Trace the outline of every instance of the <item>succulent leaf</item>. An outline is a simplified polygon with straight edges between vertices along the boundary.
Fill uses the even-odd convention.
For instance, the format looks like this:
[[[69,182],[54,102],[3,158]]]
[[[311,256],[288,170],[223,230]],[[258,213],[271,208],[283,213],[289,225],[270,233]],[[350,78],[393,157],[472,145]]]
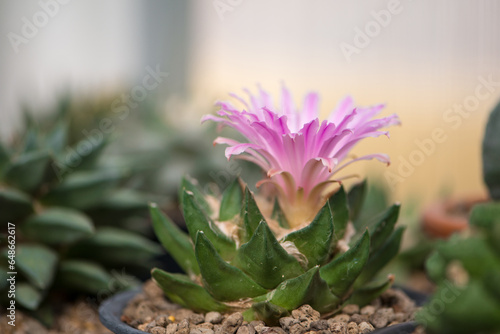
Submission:
[[[165,215],[161,211],[155,204],[150,204],[150,210],[153,226],[156,235],[165,249],[166,249],[180,267],[189,275],[198,275],[200,271],[193,248],[193,246],[187,234],[186,234],[179,228]]]
[[[355,286],[361,286],[375,277],[378,272],[386,265],[398,254],[400,246],[401,241],[405,227],[398,227],[392,234],[384,244],[376,251],[371,254],[369,259],[360,275],[357,280]]]
[[[259,225],[261,221],[265,221],[265,220],[259,209],[251,192],[246,186],[243,205],[241,213],[242,222],[243,226],[242,231],[242,235],[240,235],[240,239],[244,242],[247,242],[255,232]]]
[[[220,207],[219,216],[219,221],[227,221],[231,219],[241,211],[242,204],[243,198],[243,194],[240,183],[240,179],[236,178],[231,183],[223,193]]]
[[[331,211],[333,215],[333,221],[336,241],[344,238],[345,230],[349,221],[349,211],[348,204],[347,195],[342,184],[338,191],[331,196],[329,200]]]
[[[25,153],[10,162],[5,168],[4,175],[4,179],[7,183],[27,192],[32,192],[39,186],[43,179],[47,167],[50,160],[49,154],[45,151],[35,151],[33,152]]]
[[[187,276],[179,274],[171,274],[155,267],[152,271],[152,276],[154,279],[167,295],[173,292],[181,299],[185,305],[195,311],[201,312],[212,311],[217,311],[222,312],[227,311],[229,307],[213,298],[204,288],[197,284],[192,282]]]
[[[279,324],[279,318],[289,315],[288,310],[282,307],[275,305],[268,301],[263,301],[252,304],[251,311],[248,315],[244,314],[245,320],[249,321],[256,320],[252,313],[255,312],[257,318],[265,320],[267,324],[271,326]]]
[[[64,260],[60,263],[58,275],[58,282],[73,289],[93,294],[109,290],[112,277],[107,272],[104,268],[96,263],[79,260]]]
[[[485,131],[482,146],[483,172],[483,177],[489,191],[491,198],[495,200],[500,200],[500,165],[497,158],[500,156],[500,136],[498,135],[500,131],[500,102],[490,114]]]
[[[27,244],[17,246],[16,264],[19,269],[30,282],[39,289],[45,289],[49,287],[53,280],[57,265],[58,255],[53,251],[45,246],[33,244],[34,245],[25,245]],[[7,251],[5,250],[3,255],[7,256]]]
[[[389,275],[386,280],[379,282],[374,282],[364,286],[354,291],[352,294],[344,304],[345,305],[352,304],[356,304],[360,306],[360,307],[364,306],[368,304],[375,299],[386,290],[391,286],[394,281],[394,275]]]
[[[105,198],[112,188],[114,188],[123,177],[122,173],[103,171],[95,172],[76,172],[68,176],[61,184],[54,188],[41,199],[46,204],[62,206],[78,209],[87,209],[100,202],[101,199]]]
[[[446,279],[446,271],[447,261],[437,252],[433,252],[426,261],[425,265],[427,274],[432,281],[439,283]]]
[[[268,294],[268,299],[271,303],[289,310],[292,310],[304,304],[309,304],[315,309],[320,312],[325,312],[326,310],[330,310],[340,303],[339,299],[331,293],[327,283],[320,277],[319,270],[319,266],[315,266],[302,275],[284,281]]]
[[[364,200],[366,196],[367,188],[367,184],[366,180],[364,180],[356,184],[352,186],[352,187],[347,194],[348,206],[349,206],[350,220],[355,222],[358,217],[363,204]]]
[[[68,244],[76,241],[85,237],[91,236],[94,232],[94,226],[90,219],[79,212],[74,210],[62,208],[50,208],[39,214],[34,215],[27,219],[21,226],[24,235],[34,240],[53,245]]]
[[[288,254],[279,243],[266,223],[262,220],[249,242],[244,244],[238,249],[237,254],[232,264],[241,269],[260,285],[267,289],[274,289],[281,281],[301,275],[304,271],[299,263],[293,256]]]
[[[484,203],[475,205],[472,209],[470,216],[470,224],[479,227],[486,229],[488,231],[492,231],[495,224],[500,224],[500,203],[490,202],[492,203]]]
[[[16,284],[16,295],[15,299],[17,303],[18,303],[24,307],[29,310],[34,310],[38,308],[42,301],[44,296],[42,292],[36,288],[29,284],[24,282],[19,282],[21,283]]]
[[[317,265],[322,265],[328,257],[330,252],[332,241],[335,239],[332,213],[328,202],[327,202],[309,225],[301,229],[288,234],[284,238],[282,242],[288,241],[292,242],[303,255],[308,259],[307,270]]]
[[[400,204],[395,204],[390,207],[381,213],[373,219],[368,226],[370,232],[371,238],[371,252],[375,251],[385,243],[388,237],[392,234],[393,230],[398,218],[400,210]]]
[[[191,193],[195,201],[205,214],[210,216],[214,213],[212,208],[205,198],[205,197],[197,185],[197,181],[186,176],[182,179],[181,184],[179,197],[182,208],[184,205],[184,193],[187,192]]]
[[[327,283],[330,287],[332,292],[337,296],[343,296],[350,288],[362,271],[369,257],[370,247],[370,236],[368,231],[366,231],[354,246],[341,255],[335,258],[320,269],[321,276]]]
[[[6,222],[10,222],[18,220],[26,217],[31,214],[34,210],[32,202],[29,196],[22,192],[15,189],[4,188],[0,188],[0,208],[10,208],[7,210],[4,209],[0,211],[0,220]]]
[[[279,201],[276,199],[274,202],[273,212],[272,215],[272,219],[276,220],[278,223],[282,228],[289,228],[289,224],[279,204]]]
[[[68,124],[62,121],[58,121],[55,125],[53,129],[48,133],[45,139],[45,142],[48,148],[56,154],[61,153],[64,149],[67,142],[68,132]]]
[[[217,253],[214,247],[201,230],[197,235],[195,248],[196,258],[197,258],[204,284],[208,292],[218,300],[225,301],[232,301],[247,297],[254,297],[265,294],[268,291],[260,286],[242,271],[224,261]]]
[[[195,195],[186,190],[183,193],[183,210],[187,228],[190,236],[192,240],[196,240],[197,231],[203,231],[208,239],[210,240],[219,254],[226,260],[230,260],[234,253],[236,246],[234,242],[221,231],[217,226],[203,211],[195,199]]]

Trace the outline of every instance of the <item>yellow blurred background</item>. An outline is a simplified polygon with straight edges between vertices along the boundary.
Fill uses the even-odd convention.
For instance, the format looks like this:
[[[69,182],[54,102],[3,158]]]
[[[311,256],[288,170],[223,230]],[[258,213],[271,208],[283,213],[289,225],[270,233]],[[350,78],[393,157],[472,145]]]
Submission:
[[[35,106],[50,106],[62,90],[98,94],[111,91],[125,91],[143,78],[146,66],[159,67],[170,74],[154,95],[164,108],[165,117],[196,129],[201,115],[213,111],[214,100],[226,98],[229,91],[240,92],[242,88],[255,89],[257,83],[277,95],[283,82],[291,89],[298,105],[306,91],[315,90],[321,94],[323,114],[327,114],[344,95],[351,94],[359,105],[387,103],[384,115],[398,113],[403,125],[391,129],[391,138],[370,139],[355,149],[355,153],[382,152],[391,155],[392,165],[387,168],[376,162],[361,162],[353,169],[356,173],[373,175],[392,190],[393,199],[403,201],[409,197],[418,198],[422,204],[446,194],[462,195],[484,193],[481,171],[480,143],[488,113],[500,98],[500,5],[498,1],[432,0],[331,1],[275,0],[146,1],[118,0],[96,1],[29,0],[21,2],[1,2],[0,7],[2,41],[0,64],[1,77],[0,122],[1,138],[8,138],[20,121],[20,100]],[[28,38],[22,34],[27,21],[38,27]],[[43,22],[40,12],[45,12],[48,20]]]

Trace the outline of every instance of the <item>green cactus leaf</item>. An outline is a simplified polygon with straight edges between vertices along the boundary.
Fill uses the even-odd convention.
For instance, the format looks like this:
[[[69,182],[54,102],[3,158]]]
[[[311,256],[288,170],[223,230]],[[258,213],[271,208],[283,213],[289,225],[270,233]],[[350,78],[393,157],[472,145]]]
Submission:
[[[147,200],[146,200],[144,195],[136,191],[128,189],[120,189],[110,194],[97,205],[96,208],[101,210],[106,209],[115,212],[125,211],[126,212],[142,211],[148,208]]]
[[[416,318],[417,322],[424,325],[427,331],[434,333],[451,334],[490,333],[496,333],[500,327],[500,305],[484,287],[481,281],[471,280],[465,288],[458,288],[447,281],[440,285],[433,295],[433,299],[417,313]],[[439,316],[436,316],[436,311],[439,307]],[[445,308],[440,306],[445,304]]]
[[[399,215],[400,209],[400,204],[395,204],[390,207],[378,215],[368,224],[368,228],[370,232],[371,238],[371,251],[372,253],[381,247],[386,241],[393,231]]]
[[[42,292],[37,289],[31,285],[22,281],[21,283],[16,284],[16,288],[15,299],[17,303],[22,306],[29,310],[36,310],[42,302],[44,296],[43,296]]]
[[[49,287],[53,280],[57,265],[58,255],[52,250],[44,246],[34,244],[30,245],[26,244],[17,246],[16,261],[16,265],[20,272],[35,286],[40,289],[46,289]],[[4,256],[7,256],[7,250],[4,251]]]
[[[500,285],[497,283],[500,282],[500,270],[490,270],[492,271],[488,271],[482,281],[486,289],[495,297],[497,301],[500,301]]]
[[[5,182],[18,188],[24,191],[31,192],[35,190],[41,184],[49,162],[50,161],[50,157],[48,153],[44,151],[35,151],[33,152],[26,153],[16,158],[9,164],[5,167],[4,176]]]
[[[241,231],[240,239],[244,242],[247,242],[253,236],[261,221],[265,221],[265,220],[259,209],[251,192],[246,186],[242,210],[241,215],[243,227]]]
[[[201,230],[197,235],[195,251],[204,285],[208,292],[218,300],[225,301],[232,301],[248,297],[255,297],[267,293],[267,290],[260,286],[242,271],[224,261],[217,253],[214,247]]]
[[[350,215],[350,220],[355,221],[360,213],[364,200],[366,196],[367,188],[367,184],[366,179],[352,186],[352,188],[348,191],[347,196],[348,203]]]
[[[324,266],[320,270],[321,277],[325,280],[330,287],[333,294],[340,297],[344,295],[350,288],[362,271],[369,258],[370,244],[370,236],[368,231],[365,231],[363,235],[353,247]]]
[[[439,283],[446,279],[446,271],[447,261],[441,256],[439,252],[435,251],[436,252],[431,253],[425,263],[426,271],[430,279],[436,283]]]
[[[289,228],[289,224],[281,208],[277,199],[276,199],[274,203],[272,215],[272,219],[276,220],[281,227],[284,228]]]
[[[66,122],[59,120],[56,124],[52,130],[48,133],[45,139],[46,145],[56,154],[61,153],[64,149],[67,143],[68,131],[68,126]]]
[[[84,155],[80,154],[81,159],[78,164],[74,168],[74,170],[87,170],[91,169],[95,167],[102,153],[108,144],[108,140],[106,138],[96,139],[90,139],[84,138],[74,145],[73,150],[77,152],[82,151],[81,147],[85,147],[87,148]]]
[[[0,208],[8,208],[8,210],[0,210],[0,221],[7,222],[14,222],[19,219],[23,219],[29,215],[34,211],[33,205],[30,197],[27,195],[15,189],[4,188],[0,188]]]
[[[191,241],[187,235],[165,215],[159,209],[156,204],[150,204],[150,210],[153,226],[156,235],[163,246],[169,253],[177,263],[189,276],[193,275],[198,275],[200,272],[199,268]]]
[[[219,254],[226,260],[230,260],[234,254],[236,246],[234,242],[222,232],[212,220],[208,217],[206,215],[195,199],[195,196],[186,189],[183,194],[183,210],[187,228],[192,240],[196,240],[197,231],[203,231],[208,239],[210,240]]]
[[[30,217],[22,224],[21,228],[25,236],[31,239],[37,240],[41,242],[53,245],[66,244],[72,243],[85,237],[91,236],[94,232],[94,227],[92,222],[89,218],[77,211],[64,208],[52,208]]]
[[[292,310],[304,304],[309,304],[316,310],[320,312],[332,311],[341,301],[331,293],[327,283],[320,277],[319,266],[315,266],[300,276],[286,280],[280,284],[272,291],[268,293],[268,300],[272,303],[288,310]]]
[[[339,190],[330,197],[329,202],[330,206],[333,216],[333,221],[336,241],[344,238],[345,230],[349,221],[349,211],[347,197],[343,184]]]
[[[379,282],[370,283],[354,291],[350,297],[344,303],[344,305],[353,304],[359,305],[361,307],[366,305],[370,303],[391,286],[394,281],[394,275],[389,275],[387,279]]]
[[[292,256],[288,254],[278,242],[266,223],[262,221],[257,228],[254,234],[248,243],[243,244],[238,251],[236,257],[233,261],[233,265],[241,269],[260,285],[267,289],[273,289],[281,282],[287,279],[301,275],[304,271],[298,261]]]
[[[23,147],[24,145],[22,152],[25,153],[33,152],[39,148],[39,134],[38,129],[35,125],[26,129],[24,134],[23,137]]]
[[[129,231],[124,230],[112,227],[104,227],[98,229],[92,236],[79,242],[68,251],[72,257],[82,257],[88,259],[95,259],[102,263],[112,265],[121,265],[133,263],[141,265],[147,265],[146,260],[151,259],[155,256],[161,254],[161,247],[157,244],[144,237]]]
[[[80,172],[69,175],[63,182],[51,190],[42,200],[46,204],[63,206],[78,209],[87,209],[97,204],[110,193],[111,189],[114,188],[123,177],[122,173],[102,171],[96,172]]]
[[[483,174],[484,181],[488,188],[491,198],[495,200],[500,200],[500,164],[498,158],[500,155],[500,102],[490,114],[485,131],[482,146]]]
[[[386,265],[398,254],[403,234],[405,227],[398,227],[392,234],[388,239],[378,250],[371,254],[369,259],[364,268],[362,272],[356,281],[355,286],[358,287],[369,281],[374,278],[379,271]]]
[[[332,213],[328,202],[327,202],[309,225],[299,230],[286,235],[282,242],[291,241],[303,255],[305,255],[308,260],[307,270],[317,265],[322,265],[329,256],[332,242],[334,239],[334,230]]]
[[[240,183],[240,179],[236,178],[231,183],[223,193],[220,207],[219,216],[219,221],[227,221],[231,219],[241,211],[242,204],[243,198],[243,194]]]
[[[494,224],[500,224],[500,203],[491,202],[493,203],[484,203],[475,205],[472,209],[470,216],[470,224],[476,226],[486,229],[488,231],[492,231]]]
[[[206,215],[210,216],[214,213],[212,208],[205,198],[202,192],[198,187],[197,181],[187,176],[182,178],[179,197],[182,208],[184,205],[184,194],[186,191],[191,193],[193,196],[195,201],[198,205],[203,211]]]
[[[279,319],[289,315],[289,311],[282,307],[273,304],[268,301],[263,301],[261,302],[257,302],[252,305],[251,309],[248,310],[248,314],[243,314],[246,321],[260,320],[265,321],[268,326],[273,326],[279,324]]]
[[[151,273],[153,278],[162,289],[168,297],[170,295],[175,295],[180,299],[182,299],[184,305],[197,312],[216,311],[223,312],[229,310],[229,307],[213,298],[204,288],[190,280],[187,276],[179,274],[172,274],[157,268],[154,268]]]
[[[112,286],[112,278],[104,268],[96,263],[79,260],[65,260],[60,263],[57,279],[58,283],[70,288],[84,292],[95,294],[104,291],[108,292]]]

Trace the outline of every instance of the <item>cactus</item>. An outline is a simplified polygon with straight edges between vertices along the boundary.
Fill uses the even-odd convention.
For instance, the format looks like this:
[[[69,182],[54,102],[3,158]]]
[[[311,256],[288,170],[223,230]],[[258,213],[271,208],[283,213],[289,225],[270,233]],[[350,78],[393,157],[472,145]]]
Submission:
[[[117,288],[116,283],[124,283],[124,279],[115,281],[115,286],[109,287],[113,274],[112,268],[125,268],[132,261],[148,266],[148,262],[151,257],[161,252],[161,247],[141,236],[119,227],[122,218],[135,214],[147,214],[147,200],[140,194],[121,186],[127,175],[126,171],[102,165],[99,159],[108,142],[104,135],[88,137],[80,136],[79,141],[73,143],[69,138],[76,135],[68,131],[71,120],[69,100],[64,100],[58,111],[44,119],[35,120],[30,114],[26,114],[25,129],[9,145],[0,143],[0,220],[3,226],[1,237],[0,288],[2,299],[7,297],[5,289],[9,289],[6,272],[17,272],[15,298],[17,305],[31,311],[37,311],[55,290],[95,294],[102,291],[108,294]]]
[[[224,192],[219,202],[212,197],[204,195],[192,180],[186,177],[183,181],[180,201],[188,232],[184,233],[153,204],[150,208],[154,229],[161,243],[186,274],[170,273],[157,268],[152,269],[152,276],[170,300],[196,311],[243,311],[246,320],[261,319],[271,324],[303,304],[309,304],[323,314],[335,312],[346,304],[366,305],[391,285],[394,279],[392,275],[379,281],[373,280],[376,275],[398,252],[403,231],[403,227],[395,228],[400,206],[395,204],[365,223],[363,229],[353,232],[350,220],[353,214],[349,207],[363,197],[365,187],[355,186],[348,194],[342,186],[325,204],[310,224],[291,230],[277,201],[273,205],[256,196],[239,180],[235,180]],[[259,208],[273,208],[267,212]]]
[[[467,238],[456,234],[446,242],[441,242],[427,260],[426,267],[429,276],[438,284],[438,288],[431,301],[417,316],[417,320],[427,327],[428,331],[434,333],[467,333],[500,332],[500,290],[498,284],[500,277],[500,187],[499,179],[500,165],[498,158],[500,154],[500,103],[491,113],[487,124],[482,146],[483,164],[483,177],[491,196],[492,201],[476,205],[471,212],[469,220],[471,226],[476,228],[472,230],[473,235]],[[437,304],[440,310],[435,310]]]

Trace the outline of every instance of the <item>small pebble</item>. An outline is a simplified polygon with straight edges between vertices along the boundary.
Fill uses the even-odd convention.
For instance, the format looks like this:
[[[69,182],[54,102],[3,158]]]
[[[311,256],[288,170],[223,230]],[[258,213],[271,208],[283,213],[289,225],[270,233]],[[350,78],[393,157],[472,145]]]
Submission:
[[[360,313],[362,315],[366,315],[371,316],[376,310],[376,308],[375,307],[371,305],[368,305],[361,308]]]
[[[243,321],[243,317],[241,313],[239,312],[235,312],[226,318],[222,325],[222,332],[232,334],[236,332],[236,331],[242,323]]]
[[[381,328],[386,327],[386,326],[393,317],[394,316],[394,312],[392,308],[380,308],[370,317],[370,321],[376,329],[377,328]]]
[[[164,327],[156,326],[154,327],[150,330],[150,333],[152,334],[166,334],[166,329]]]
[[[350,319],[350,321],[356,322],[358,324],[362,322],[368,322],[369,320],[369,316],[365,315],[355,314],[353,314]]]
[[[178,325],[174,323],[170,324],[168,324],[166,328],[166,334],[173,334],[177,332],[177,329]]]
[[[343,310],[342,308],[343,312],[349,315],[353,315],[354,314],[359,313],[359,306],[355,304],[349,304],[345,306],[344,305]]]
[[[194,324],[196,325],[204,322],[205,318],[202,314],[194,313],[190,315],[188,319],[190,323]]]
[[[255,330],[253,326],[251,325],[242,325],[244,326],[240,326],[237,331],[236,334],[255,334]]]
[[[347,334],[357,334],[359,333],[358,329],[358,325],[354,322],[349,322],[347,325]]]
[[[364,334],[372,332],[374,329],[374,328],[370,323],[366,322],[360,322],[362,323],[358,324],[359,333],[362,334]]]
[[[350,321],[350,317],[348,315],[344,314],[341,314],[337,315],[333,318],[328,320],[332,320],[333,322],[348,323]]]
[[[205,316],[205,322],[208,322],[214,324],[219,324],[222,320],[222,315],[218,312],[208,312]]]
[[[314,331],[323,330],[325,330],[329,328],[328,321],[326,320],[317,320],[310,323],[310,329]]]
[[[199,328],[201,327],[193,329],[188,333],[191,334],[214,334],[214,331],[212,329],[204,328]]]
[[[347,324],[342,322],[330,322],[329,320],[329,327],[330,331],[334,334],[345,334],[347,329]],[[331,320],[333,319],[328,319]]]
[[[261,334],[288,334],[280,327],[265,327],[261,332]]]
[[[171,321],[169,323],[168,317],[164,315],[160,315],[155,318],[155,323],[156,321],[157,326],[164,327],[166,327]]]

